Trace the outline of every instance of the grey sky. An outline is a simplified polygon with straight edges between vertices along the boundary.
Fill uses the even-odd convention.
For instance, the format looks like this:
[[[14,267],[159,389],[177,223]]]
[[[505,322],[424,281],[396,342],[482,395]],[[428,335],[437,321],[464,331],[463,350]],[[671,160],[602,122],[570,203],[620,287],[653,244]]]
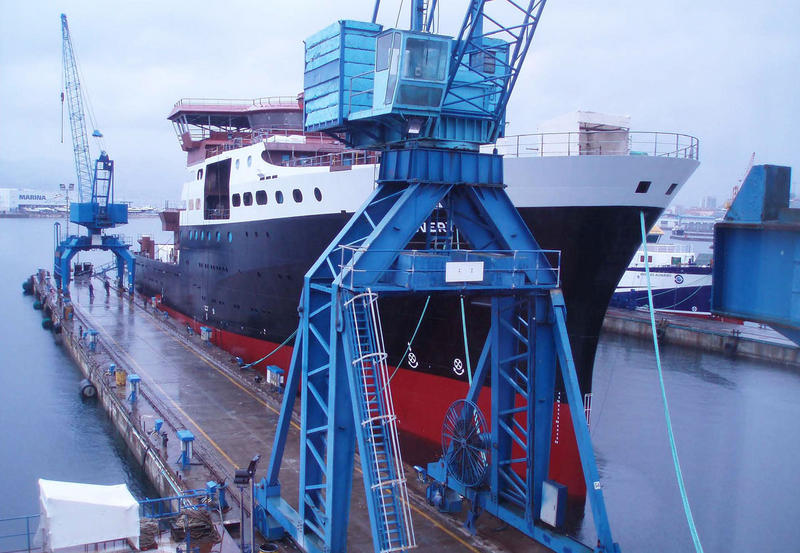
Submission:
[[[370,19],[373,0],[326,1],[322,0],[194,2],[25,2],[0,0],[0,185],[50,189],[75,180],[68,128],[60,144],[61,35],[59,13],[67,13],[80,67],[109,153],[116,162],[118,198],[155,202],[178,198],[185,160],[166,115],[181,97],[244,98],[295,94],[302,89],[302,39],[337,19]],[[550,0],[509,108],[509,134],[535,132],[538,122],[578,109],[631,115],[633,129],[682,132],[701,138],[701,165],[675,203],[690,204],[709,194],[724,200],[746,167],[751,152],[756,152],[756,162],[792,165],[800,172],[800,155],[795,134],[800,118],[797,78],[800,61],[800,5],[795,1],[620,1]],[[442,33],[453,33],[459,24],[467,1],[443,0]],[[384,1],[379,22],[393,26],[400,0]]]

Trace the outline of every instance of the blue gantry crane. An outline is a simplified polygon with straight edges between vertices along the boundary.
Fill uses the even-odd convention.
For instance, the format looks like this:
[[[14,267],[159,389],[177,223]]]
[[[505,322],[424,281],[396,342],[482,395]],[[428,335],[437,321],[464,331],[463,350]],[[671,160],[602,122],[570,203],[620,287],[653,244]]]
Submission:
[[[766,323],[800,345],[800,209],[790,208],[791,168],[777,165],[756,165],[751,168],[722,222],[715,225],[712,301],[712,311],[718,315]]]
[[[405,551],[417,546],[399,445],[377,298],[397,294],[441,294],[478,295],[491,301],[491,324],[468,395],[443,414],[443,456],[423,471],[429,482],[429,499],[442,505],[459,503],[446,498],[463,497],[470,499],[469,526],[485,510],[558,552],[619,551],[612,539],[565,325],[565,306],[559,286],[559,253],[541,249],[504,191],[502,156],[479,151],[503,135],[506,106],[539,22],[545,1],[472,0],[456,38],[429,33],[435,2],[413,1],[410,30],[385,28],[374,22],[338,21],[305,40],[305,130],[335,133],[353,148],[381,150],[378,186],[306,274],[299,308],[300,321],[268,472],[256,490],[256,523],[264,536],[288,535],[307,552],[345,552],[357,444],[375,552]],[[586,546],[554,529],[556,513],[563,509],[563,486],[547,481],[556,377],[559,371],[565,384],[598,538],[596,547]],[[298,391],[301,412],[299,487],[296,508],[281,496],[280,469]],[[489,424],[475,404],[482,389],[490,383],[492,406]],[[426,249],[412,250],[407,246],[421,227],[429,234]],[[433,216],[446,219],[445,232],[432,237],[437,225],[428,224]]]
[[[71,235],[62,240],[57,234],[54,264],[54,275],[58,289],[69,296],[70,261],[78,252],[96,249],[113,252],[117,262],[117,282],[121,288],[126,265],[128,269],[128,290],[133,291],[135,264],[128,245],[124,244],[117,236],[104,234],[105,230],[128,222],[127,204],[114,202],[114,162],[103,150],[92,166],[85,116],[83,93],[66,15],[61,13],[64,90],[62,101],[66,100],[68,109],[79,198],[79,202],[73,202],[70,206],[70,221],[87,228],[87,235]],[[94,130],[92,136],[103,137],[99,130]]]

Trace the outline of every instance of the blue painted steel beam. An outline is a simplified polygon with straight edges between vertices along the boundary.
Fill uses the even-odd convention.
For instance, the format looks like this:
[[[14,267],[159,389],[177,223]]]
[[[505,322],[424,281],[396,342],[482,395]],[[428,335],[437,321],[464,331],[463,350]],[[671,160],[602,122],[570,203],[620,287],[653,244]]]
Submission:
[[[566,327],[566,308],[562,292],[557,289],[550,291],[552,310],[551,315],[554,320],[553,330],[555,335],[556,351],[568,401],[577,444],[581,453],[580,458],[586,484],[599,545],[602,551],[609,552],[617,551],[618,547],[613,541],[609,524],[598,470],[592,450],[591,439],[582,400]]]
[[[532,249],[538,246],[500,186],[485,181],[496,178],[491,169],[497,156],[467,153],[441,156],[418,150],[414,153],[386,157],[393,161],[381,175],[387,176],[306,275],[300,310],[299,353],[293,362],[287,386],[301,385],[301,437],[299,503],[296,512],[280,499],[278,475],[294,398],[286,398],[267,479],[259,496],[266,508],[265,524],[278,524],[308,551],[344,551],[352,482],[354,446],[358,442],[375,551],[407,547],[408,541],[392,542],[409,521],[399,518],[387,526],[381,505],[393,504],[387,512],[399,513],[399,474],[388,468],[381,475],[370,459],[388,459],[393,449],[381,439],[368,438],[367,431],[383,437],[393,416],[384,416],[385,403],[377,398],[373,403],[362,379],[377,379],[372,355],[381,354],[374,327],[350,302],[354,295],[376,288],[390,289],[382,281],[392,266],[410,257],[403,249],[435,209],[445,209],[466,239],[480,240],[482,246],[502,247],[510,257],[516,253],[506,248]],[[567,337],[552,330],[556,320],[548,293],[558,285],[557,272],[548,269],[549,279],[540,277],[538,270],[529,271],[529,282],[514,293],[498,285],[492,286],[492,329],[483,350],[469,397],[476,398],[486,378],[491,374],[493,407],[490,470],[491,497],[472,494],[476,502],[545,544],[572,544],[537,526],[541,487],[548,470],[556,349],[563,370],[572,370],[572,381],[576,382],[568,343],[552,344]],[[423,280],[410,280],[410,293],[446,289],[443,272],[434,272]],[[424,259],[439,262],[464,255],[463,250],[433,250]],[[603,506],[594,510],[602,540],[611,539]],[[456,288],[464,293],[488,294],[483,284],[460,283]],[[587,431],[579,443],[582,458],[592,454]],[[458,173],[462,183],[455,185],[444,182]],[[570,397],[575,409],[582,414],[582,401]],[[498,264],[498,270],[513,272],[515,266]],[[549,268],[548,259],[543,256],[534,260]],[[353,246],[343,258],[340,245]],[[585,425],[585,420],[573,413],[574,420]],[[602,503],[602,493],[593,499]]]
[[[727,214],[724,221],[715,225],[712,301],[712,311],[718,315],[756,321],[768,324],[800,345],[800,210],[789,208],[791,168],[761,164],[751,169]]]
[[[98,250],[111,251],[115,256],[117,264],[117,276],[118,284],[122,284],[125,266],[128,266],[128,290],[132,294],[134,289],[135,269],[135,261],[129,249],[129,245],[122,243],[115,235],[101,235],[99,242],[90,236],[79,236],[73,235],[68,237],[57,246],[54,258],[54,274],[57,288],[63,291],[65,295],[69,295],[69,284],[71,280],[71,270],[70,263],[72,258],[78,253],[82,251]]]

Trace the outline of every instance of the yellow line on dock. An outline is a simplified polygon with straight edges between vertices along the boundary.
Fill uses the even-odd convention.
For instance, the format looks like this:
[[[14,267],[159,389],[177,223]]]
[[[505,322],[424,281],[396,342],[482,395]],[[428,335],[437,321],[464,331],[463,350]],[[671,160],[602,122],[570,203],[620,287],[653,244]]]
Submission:
[[[137,367],[139,373],[145,375],[148,380],[148,384],[154,385],[169,401],[211,444],[231,465],[234,469],[238,466],[228,454],[217,444],[191,416],[168,394],[155,379],[151,378],[148,371],[145,371],[141,365],[129,354],[127,350],[120,345],[111,335],[104,330],[103,333],[113,342],[128,361]]]
[[[195,420],[182,409],[172,397],[168,395],[158,382],[151,378],[132,356],[107,331],[102,332],[110,339],[131,363],[135,365],[141,373],[148,377],[148,383],[155,385],[170,402],[202,435],[231,465],[235,470],[238,466],[233,460],[204,430]],[[276,414],[280,415],[280,412],[260,398],[189,346],[161,327],[157,321],[151,319],[152,323],[162,332],[174,340],[259,403]],[[408,502],[409,508],[428,521],[435,527],[462,545],[468,550],[474,553],[481,553],[481,551],[447,528],[421,509]],[[356,464],[355,469],[358,474],[363,474],[363,470]],[[289,421],[293,427],[300,430],[300,426],[293,421]],[[84,315],[93,318],[89,313],[84,312]]]

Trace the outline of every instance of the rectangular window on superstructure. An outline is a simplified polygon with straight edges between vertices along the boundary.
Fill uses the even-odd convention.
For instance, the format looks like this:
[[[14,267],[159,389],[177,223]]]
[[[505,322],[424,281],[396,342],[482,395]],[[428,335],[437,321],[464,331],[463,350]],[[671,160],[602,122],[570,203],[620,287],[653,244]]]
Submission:
[[[267,202],[267,195],[266,191],[262,190],[258,190],[255,195],[256,203],[259,205],[265,205]]]
[[[251,192],[245,192],[243,195],[243,202],[245,206],[251,206],[253,203],[253,196]]]
[[[237,194],[233,194],[231,200],[233,208],[234,207],[239,207],[241,204],[241,198],[240,194],[236,193]]]

